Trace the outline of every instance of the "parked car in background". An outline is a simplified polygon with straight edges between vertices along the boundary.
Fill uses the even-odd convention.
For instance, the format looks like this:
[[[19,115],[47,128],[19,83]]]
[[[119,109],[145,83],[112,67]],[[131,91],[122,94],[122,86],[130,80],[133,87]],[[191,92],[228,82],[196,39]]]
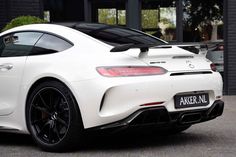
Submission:
[[[207,43],[208,49],[208,51],[206,57],[207,58],[213,62],[215,64],[217,71],[221,73],[222,75],[224,71],[224,43],[221,39],[220,41],[211,42]]]

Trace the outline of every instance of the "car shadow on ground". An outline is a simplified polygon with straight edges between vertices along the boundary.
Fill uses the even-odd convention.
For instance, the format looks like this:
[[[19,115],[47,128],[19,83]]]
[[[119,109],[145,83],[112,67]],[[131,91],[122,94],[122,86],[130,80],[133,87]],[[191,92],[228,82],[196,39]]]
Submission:
[[[212,142],[212,138],[211,136],[199,133],[199,134],[194,133],[190,132],[186,131],[188,132],[184,132],[176,134],[162,134],[164,133],[159,134],[159,132],[135,132],[121,133],[113,135],[94,135],[87,138],[86,143],[83,147],[82,150],[86,151],[87,150],[126,150],[143,148],[150,147],[162,147],[170,145],[189,145],[195,143],[207,143],[210,138]]]
[[[170,145],[186,145],[196,143],[208,143],[208,139],[213,139],[212,137],[203,133],[195,133],[188,131],[176,134],[168,135],[162,133],[151,131],[146,132],[140,131],[127,131],[122,133],[110,134],[89,134],[84,141],[84,145],[76,150],[74,151],[81,151],[85,152],[89,151],[116,150],[126,150],[143,148],[148,147],[162,147]],[[0,147],[3,146],[27,147],[35,147],[37,150],[37,146],[29,135],[18,134],[8,133],[0,133]]]
[[[36,145],[32,139],[29,135],[21,134],[10,133],[0,132],[0,146],[32,146]]]

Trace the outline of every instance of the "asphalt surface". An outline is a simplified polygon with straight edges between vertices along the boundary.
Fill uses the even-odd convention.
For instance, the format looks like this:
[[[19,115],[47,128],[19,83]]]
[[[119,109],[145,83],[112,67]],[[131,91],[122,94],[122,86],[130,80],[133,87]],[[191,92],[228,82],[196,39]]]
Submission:
[[[224,115],[214,120],[192,126],[191,128],[182,133],[174,135],[165,136],[154,133],[140,133],[142,132],[134,133],[121,134],[110,136],[95,136],[88,139],[88,145],[73,152],[61,153],[52,153],[44,152],[36,146],[30,136],[5,133],[0,133],[0,157],[52,157],[56,156],[61,157],[130,157],[174,157],[226,157],[236,157],[236,96],[228,96],[224,97],[225,105]]]

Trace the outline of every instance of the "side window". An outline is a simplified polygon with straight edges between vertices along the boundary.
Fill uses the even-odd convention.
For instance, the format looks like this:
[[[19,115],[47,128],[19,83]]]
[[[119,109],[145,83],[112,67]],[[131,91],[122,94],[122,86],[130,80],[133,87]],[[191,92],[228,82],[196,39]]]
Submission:
[[[42,33],[36,32],[18,32],[20,33],[16,33],[10,34],[5,36],[0,39],[0,57],[12,57],[23,56],[27,56],[31,51],[34,45],[39,39],[42,35]]]
[[[63,51],[72,47],[73,45],[66,41],[58,37],[48,34],[44,34],[40,39],[35,45],[30,55],[38,55],[49,54]]]

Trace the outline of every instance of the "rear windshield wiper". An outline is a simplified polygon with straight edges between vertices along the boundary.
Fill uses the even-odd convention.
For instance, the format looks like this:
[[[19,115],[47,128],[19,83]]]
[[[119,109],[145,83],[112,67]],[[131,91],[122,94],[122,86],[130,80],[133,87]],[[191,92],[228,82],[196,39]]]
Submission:
[[[146,52],[150,49],[149,48],[153,47],[154,48],[171,48],[173,47],[169,45],[165,45],[149,44],[135,44],[131,43],[129,44],[124,44],[113,47],[110,51],[111,52],[121,52],[126,51],[132,48],[139,48],[141,52]]]

